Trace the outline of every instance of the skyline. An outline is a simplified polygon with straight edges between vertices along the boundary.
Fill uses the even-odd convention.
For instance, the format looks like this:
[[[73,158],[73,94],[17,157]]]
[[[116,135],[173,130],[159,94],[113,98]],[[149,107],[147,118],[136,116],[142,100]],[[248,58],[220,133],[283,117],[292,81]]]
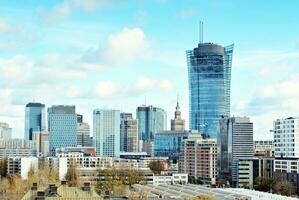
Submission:
[[[254,139],[273,138],[270,130],[275,119],[298,115],[299,109],[296,103],[299,99],[296,89],[299,85],[299,70],[294,67],[299,64],[299,28],[297,24],[299,2],[291,1],[288,5],[272,2],[270,9],[267,3],[258,1],[250,2],[189,1],[185,3],[178,1],[174,4],[169,1],[138,2],[134,1],[118,2],[89,0],[49,1],[40,2],[32,0],[18,2],[0,1],[0,67],[1,71],[0,78],[0,121],[8,122],[13,129],[13,137],[22,138],[24,133],[25,105],[33,100],[43,103],[48,107],[59,104],[76,105],[77,113],[84,115],[84,121],[89,123],[92,131],[92,111],[97,108],[110,108],[132,113],[136,118],[136,108],[143,104],[146,95],[148,105],[160,107],[166,110],[168,115],[167,124],[168,130],[175,108],[177,94],[181,105],[182,117],[189,124],[188,114],[189,110],[187,68],[185,52],[198,44],[198,28],[199,20],[204,20],[204,42],[213,42],[225,46],[234,43],[235,47],[232,69],[231,96],[231,116],[249,116],[254,124]],[[165,99],[165,92],[169,99]]]

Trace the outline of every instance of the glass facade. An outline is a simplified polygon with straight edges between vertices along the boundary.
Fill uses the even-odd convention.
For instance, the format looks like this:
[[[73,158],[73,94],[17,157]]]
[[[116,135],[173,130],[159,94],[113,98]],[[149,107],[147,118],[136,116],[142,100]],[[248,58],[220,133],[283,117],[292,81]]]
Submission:
[[[197,130],[203,133],[203,136],[207,138],[217,138],[217,134],[219,131],[219,120],[221,116],[230,116],[230,91],[231,69],[233,49],[233,45],[226,47],[210,43],[200,43],[197,48],[195,48],[186,52],[187,58],[189,81],[189,128],[192,130]]]
[[[43,131],[46,129],[45,116],[45,105],[40,103],[29,103],[26,105],[25,114],[25,137],[23,137],[27,140],[32,140],[32,135],[33,131]]]
[[[170,160],[177,161],[179,157],[181,145],[181,143],[183,139],[188,137],[188,131],[165,131],[157,133],[156,133],[154,141],[154,155],[158,157],[169,157]]]
[[[120,150],[120,111],[118,110],[109,110],[95,109],[93,112],[93,136],[95,140],[96,155],[99,156],[106,156],[110,157],[119,156]]]
[[[142,107],[138,107],[136,113],[138,121],[138,128],[139,140],[145,140],[143,141],[149,140],[153,140],[156,133],[160,131],[166,130],[167,126],[167,116],[166,111],[160,108],[155,107],[151,106],[140,106]]]
[[[50,143],[50,150],[53,156],[55,153],[55,149],[57,148],[68,147],[76,147],[77,145],[77,116],[75,112],[75,106],[64,106],[60,105],[62,106],[53,106],[49,108],[48,109],[48,126],[50,134],[49,133]]]

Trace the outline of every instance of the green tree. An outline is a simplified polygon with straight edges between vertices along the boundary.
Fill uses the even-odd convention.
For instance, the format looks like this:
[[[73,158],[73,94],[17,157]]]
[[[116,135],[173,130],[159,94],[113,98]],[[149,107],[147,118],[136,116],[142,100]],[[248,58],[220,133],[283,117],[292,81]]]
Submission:
[[[256,177],[255,181],[254,179],[254,185],[256,186],[254,186],[256,190],[267,192],[271,190],[271,187],[272,189],[276,181],[274,178],[268,177]]]
[[[152,173],[160,175],[164,168],[163,163],[162,165],[161,161],[157,160],[153,160],[155,161],[151,161],[149,164],[149,168],[154,172]]]
[[[294,185],[290,182],[289,181],[285,181],[281,180],[283,181],[277,181],[274,186],[274,188],[273,186],[274,193],[287,196],[291,196],[291,195],[295,194],[295,189]]]

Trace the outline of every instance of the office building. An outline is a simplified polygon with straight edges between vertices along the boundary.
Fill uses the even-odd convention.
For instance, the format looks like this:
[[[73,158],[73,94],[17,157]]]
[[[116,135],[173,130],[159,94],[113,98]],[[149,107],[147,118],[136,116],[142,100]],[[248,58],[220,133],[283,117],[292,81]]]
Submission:
[[[9,139],[11,139],[12,135],[12,128],[10,128],[8,123],[6,123],[0,122],[0,139],[6,139],[4,140]]]
[[[25,112],[25,139],[28,140],[32,140],[32,132],[35,131],[42,131],[46,130],[46,126],[45,109],[45,105],[40,103],[29,103],[26,105]]]
[[[154,137],[157,132],[166,130],[167,128],[167,116],[166,111],[163,110],[163,109],[151,106],[146,106],[144,105],[137,108],[136,113],[137,118],[138,122],[138,135],[140,142],[139,146],[141,151],[146,151],[142,148],[144,147],[148,147],[150,142],[146,142],[149,144],[142,144],[146,141],[150,141],[154,140]],[[151,154],[150,151],[149,154]]]
[[[77,115],[75,110],[75,106],[60,105],[56,105],[49,108],[48,109],[48,125],[50,136],[50,151],[52,155],[55,155],[55,150],[56,148],[67,147],[76,147],[77,145]]]
[[[99,156],[108,156],[110,157],[119,156],[120,150],[120,111],[118,110],[111,110],[95,109],[93,112],[93,134],[95,142],[96,151],[96,155]]]
[[[188,131],[176,131],[172,130],[170,131],[164,131],[156,133],[154,141],[154,155],[158,157],[169,157],[169,161],[170,160],[175,163],[178,161],[180,153],[182,141],[188,137],[189,133]]]
[[[28,140],[20,139],[9,139],[5,140],[0,140],[0,158],[7,157],[15,157],[22,156],[26,157],[31,156],[36,156],[37,154],[35,143],[36,142]]]
[[[254,141],[254,156],[259,157],[270,157],[274,156],[274,145],[272,140],[262,140],[258,141]]]
[[[184,131],[185,129],[185,119],[184,121],[181,117],[181,113],[178,101],[177,103],[175,113],[175,118],[171,120],[171,130],[174,131]]]
[[[91,146],[90,135],[90,127],[88,123],[80,122],[78,122],[77,125],[77,145],[80,146],[84,147],[85,146]]]
[[[187,173],[189,176],[189,181],[195,183],[213,184],[212,185],[216,184],[217,170],[217,146],[216,139],[205,139],[193,136],[192,134],[189,138],[182,141],[182,145],[180,157],[180,173]]]
[[[202,43],[202,40],[195,49],[187,51],[188,76],[189,78],[189,130],[197,130],[203,133],[206,138],[217,138],[217,134],[219,129],[219,120],[221,116],[230,116],[230,93],[231,71],[233,49],[233,45],[225,47],[211,43]]]
[[[49,156],[50,147],[49,136],[49,132],[47,131],[33,131],[32,134],[32,139],[35,143],[37,152],[39,156],[45,156],[43,157]]]
[[[290,118],[281,119],[277,119],[274,123],[274,128],[273,126],[274,134],[274,156],[277,158],[299,158],[299,118],[289,117]]]
[[[253,125],[248,117],[235,117],[227,118],[229,117],[224,117],[220,119],[220,130],[219,139],[217,140],[218,158],[219,179],[223,180],[228,181],[234,185],[238,184],[237,183],[237,179],[238,159],[251,159],[253,156],[253,146],[254,148],[253,139]]]
[[[122,152],[138,152],[139,148],[138,147],[139,142],[138,137],[138,124],[136,119],[133,119],[132,114],[130,113],[121,113],[120,120],[120,139],[121,139],[120,143],[120,147]]]
[[[77,123],[83,123],[83,115],[79,114],[77,114]]]

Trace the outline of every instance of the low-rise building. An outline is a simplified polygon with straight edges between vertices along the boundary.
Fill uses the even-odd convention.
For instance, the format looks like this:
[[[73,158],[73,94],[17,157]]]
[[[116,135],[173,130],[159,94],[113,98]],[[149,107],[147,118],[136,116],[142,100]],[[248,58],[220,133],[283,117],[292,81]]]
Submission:
[[[162,185],[179,184],[187,184],[188,182],[188,174],[173,174],[169,175],[153,175],[153,185]]]
[[[38,169],[38,158],[36,157],[9,157],[7,160],[7,174],[13,175],[11,174],[17,174],[21,176],[23,180],[28,178],[28,173],[32,167],[36,170]]]
[[[35,156],[37,155],[36,146],[34,141],[32,141],[21,139],[7,139],[5,140],[0,140],[0,158],[7,157],[21,157],[26,156],[28,157]]]

